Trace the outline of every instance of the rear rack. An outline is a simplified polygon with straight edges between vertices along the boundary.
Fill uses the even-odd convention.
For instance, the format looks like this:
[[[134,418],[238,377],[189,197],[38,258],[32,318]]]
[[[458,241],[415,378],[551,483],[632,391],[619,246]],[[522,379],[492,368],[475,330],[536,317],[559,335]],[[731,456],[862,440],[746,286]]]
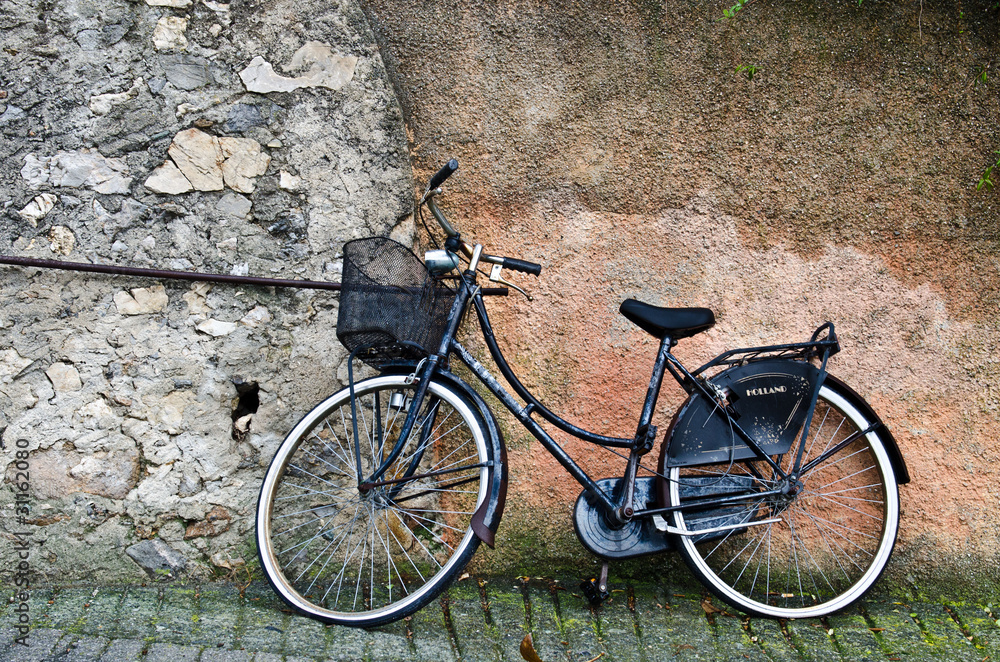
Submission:
[[[816,329],[808,342],[737,349],[731,350],[721,354],[691,373],[695,377],[714,367],[721,366],[735,366],[757,361],[778,359],[807,361],[813,358],[827,358],[839,352],[840,346],[832,322],[827,322]]]

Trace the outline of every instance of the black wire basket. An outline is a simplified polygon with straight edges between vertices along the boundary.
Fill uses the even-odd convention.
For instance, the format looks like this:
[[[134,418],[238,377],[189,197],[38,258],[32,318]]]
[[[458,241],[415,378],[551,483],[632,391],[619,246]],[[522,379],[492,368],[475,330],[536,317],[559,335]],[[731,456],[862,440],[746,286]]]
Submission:
[[[436,352],[439,348],[455,293],[452,289],[432,279],[422,261],[407,248],[393,240],[381,236],[350,241],[345,244],[337,329],[337,335],[342,344],[366,363],[377,368],[395,361],[419,359]]]

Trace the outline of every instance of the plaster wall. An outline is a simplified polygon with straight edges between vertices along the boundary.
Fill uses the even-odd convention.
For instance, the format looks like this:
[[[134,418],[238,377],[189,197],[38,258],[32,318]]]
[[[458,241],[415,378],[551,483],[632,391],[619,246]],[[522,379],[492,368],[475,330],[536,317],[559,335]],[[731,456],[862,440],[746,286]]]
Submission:
[[[462,163],[442,202],[458,228],[498,253],[533,259],[546,267],[539,279],[513,275],[536,299],[491,301],[502,345],[526,381],[572,421],[612,435],[632,435],[655,351],[654,342],[616,313],[621,301],[631,296],[662,306],[711,306],[719,322],[712,331],[681,343],[676,353],[693,366],[730,347],[803,340],[826,319],[835,322],[844,350],[832,360],[831,370],[865,395],[892,426],[914,481],[901,489],[904,520],[890,575],[918,586],[995,575],[997,519],[998,326],[998,193],[975,187],[1000,139],[997,80],[975,81],[997,54],[998,16],[986,2],[959,8],[950,3],[755,2],[729,22],[715,2],[430,2],[416,8],[394,0],[373,0],[365,5],[404,110],[419,180],[453,155]],[[512,505],[500,537],[522,553],[481,556],[484,567],[531,569],[542,561],[589,568],[567,523],[578,488],[532,439],[511,425]],[[565,440],[571,453],[601,476],[622,474],[622,460],[586,444]],[[665,430],[679,399],[676,391],[664,390],[655,423]],[[752,79],[739,65],[756,65]]]

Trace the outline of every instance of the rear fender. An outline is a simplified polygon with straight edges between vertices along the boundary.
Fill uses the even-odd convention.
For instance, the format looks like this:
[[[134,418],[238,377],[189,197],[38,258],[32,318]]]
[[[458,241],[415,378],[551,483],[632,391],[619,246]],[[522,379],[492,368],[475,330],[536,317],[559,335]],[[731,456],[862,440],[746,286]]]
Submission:
[[[804,415],[805,403],[787,420],[782,413],[791,410],[794,381],[803,380],[803,386],[811,386],[819,371],[809,363],[792,361],[760,361],[731,368],[712,378],[713,383],[728,389],[740,384],[745,399],[748,387],[757,389],[754,393],[776,389],[777,394],[763,393],[771,401],[761,420],[755,421],[780,432],[755,437],[771,455],[787,452],[802,421],[794,418]],[[701,394],[695,393],[679,408],[665,436],[658,469],[663,476],[672,467],[729,461],[733,449],[732,436],[724,424],[724,417],[712,411],[712,407]],[[907,484],[910,478],[903,456],[891,432],[869,404],[856,392],[841,380],[827,373],[823,384],[840,393],[870,421],[879,425],[875,431],[887,452],[898,484]],[[744,444],[737,443],[736,460],[754,456]],[[751,435],[755,426],[744,417],[738,421]],[[739,414],[740,404],[738,400],[733,407]],[[783,384],[787,387],[785,391],[779,391]]]
[[[889,429],[866,401],[849,386],[832,375],[828,374],[824,383],[838,391],[855,407],[872,422],[877,422],[881,425],[875,431],[888,455],[896,477],[897,484],[906,484],[910,482],[910,476],[902,454],[893,435]]]

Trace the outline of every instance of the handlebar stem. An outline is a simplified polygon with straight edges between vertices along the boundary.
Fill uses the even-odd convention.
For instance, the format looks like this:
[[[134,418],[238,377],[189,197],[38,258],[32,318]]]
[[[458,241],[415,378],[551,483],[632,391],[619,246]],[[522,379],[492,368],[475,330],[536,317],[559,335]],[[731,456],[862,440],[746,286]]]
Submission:
[[[483,248],[481,244],[476,244],[472,250],[472,254],[470,258],[469,270],[474,273],[476,270],[481,257]]]

